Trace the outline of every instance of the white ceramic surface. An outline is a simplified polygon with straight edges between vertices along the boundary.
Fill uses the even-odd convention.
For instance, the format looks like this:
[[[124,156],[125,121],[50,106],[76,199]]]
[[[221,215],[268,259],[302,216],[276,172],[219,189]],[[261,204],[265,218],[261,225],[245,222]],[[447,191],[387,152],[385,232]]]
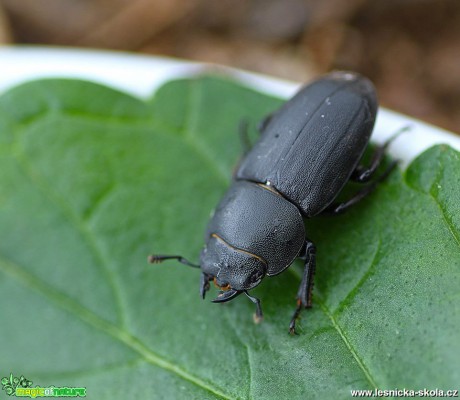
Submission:
[[[6,47],[0,47],[0,93],[25,81],[45,77],[70,77],[91,80],[108,85],[141,98],[147,98],[165,81],[180,77],[195,75],[207,71],[230,75],[240,80],[247,85],[263,92],[287,98],[297,90],[300,84],[233,69],[228,67],[190,62],[164,58],[117,52],[84,50],[49,47]],[[397,113],[380,108],[373,136],[374,141],[380,143],[403,127],[410,126],[410,131],[398,137],[389,149],[390,154],[401,160],[403,165],[407,165],[415,156],[434,144],[446,143],[460,151],[460,137],[449,132]]]

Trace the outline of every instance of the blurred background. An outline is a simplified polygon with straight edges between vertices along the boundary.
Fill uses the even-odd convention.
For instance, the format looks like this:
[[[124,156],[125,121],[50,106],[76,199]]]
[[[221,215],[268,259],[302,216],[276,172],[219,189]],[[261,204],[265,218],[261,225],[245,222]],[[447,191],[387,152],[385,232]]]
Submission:
[[[224,64],[295,81],[304,81],[332,69],[348,69],[360,72],[371,78],[377,87],[382,105],[460,133],[460,0],[321,0],[92,0],[0,0],[0,43],[59,45],[121,50]]]

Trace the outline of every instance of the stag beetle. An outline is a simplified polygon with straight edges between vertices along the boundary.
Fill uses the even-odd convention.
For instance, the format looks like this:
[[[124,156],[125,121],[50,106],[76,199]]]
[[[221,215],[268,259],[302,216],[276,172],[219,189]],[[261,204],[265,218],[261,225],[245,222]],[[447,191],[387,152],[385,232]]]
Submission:
[[[371,181],[392,138],[376,149],[368,166],[360,164],[374,126],[378,105],[374,87],[368,79],[358,74],[349,72],[333,72],[305,86],[279,109],[265,118],[259,126],[260,138],[242,159],[235,173],[233,182],[216,209],[208,225],[205,236],[205,245],[201,252],[199,266],[180,256],[172,255],[151,255],[149,262],[158,263],[168,259],[175,259],[184,264],[201,269],[200,294],[204,298],[212,280],[221,291],[213,302],[224,303],[243,293],[256,305],[255,321],[260,321],[263,316],[260,300],[247,292],[259,285],[265,276],[276,276],[289,267],[297,257],[304,261],[304,272],[297,294],[296,308],[290,321],[289,332],[295,334],[296,322],[302,309],[311,307],[313,280],[316,262],[316,247],[306,236],[303,218],[310,218],[323,213],[338,214],[346,210],[373,191],[377,184],[387,177],[397,162],[392,162],[381,175]],[[349,180],[369,184],[347,201],[340,203],[333,202]]]

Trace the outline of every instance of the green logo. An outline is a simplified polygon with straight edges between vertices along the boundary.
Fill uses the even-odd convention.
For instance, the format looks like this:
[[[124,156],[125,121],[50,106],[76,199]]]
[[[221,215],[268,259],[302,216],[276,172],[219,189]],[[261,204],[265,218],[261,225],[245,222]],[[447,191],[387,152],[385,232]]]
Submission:
[[[24,388],[30,388],[33,382],[28,380],[23,376],[19,378],[15,377],[13,377],[12,373],[11,373],[9,378],[5,377],[1,379],[1,383],[3,387],[2,389],[5,390],[8,395],[14,395],[17,387]]]
[[[86,388],[82,387],[56,387],[52,386],[48,387],[42,387],[38,386],[32,387],[33,382],[22,376],[20,378],[14,377],[11,372],[9,377],[5,377],[1,379],[2,388],[9,396],[26,397],[34,398],[39,397],[86,397]]]

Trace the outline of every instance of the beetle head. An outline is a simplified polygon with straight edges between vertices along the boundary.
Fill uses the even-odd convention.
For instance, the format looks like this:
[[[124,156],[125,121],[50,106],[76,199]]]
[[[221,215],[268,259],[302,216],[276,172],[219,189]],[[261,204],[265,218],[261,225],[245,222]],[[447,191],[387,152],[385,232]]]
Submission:
[[[240,292],[251,289],[258,285],[266,274],[266,264],[263,259],[246,251],[238,249],[230,245],[224,240],[213,233],[208,241],[200,256],[201,262],[200,262],[202,271],[223,291]],[[223,296],[224,298],[229,297],[225,302],[235,296]]]

